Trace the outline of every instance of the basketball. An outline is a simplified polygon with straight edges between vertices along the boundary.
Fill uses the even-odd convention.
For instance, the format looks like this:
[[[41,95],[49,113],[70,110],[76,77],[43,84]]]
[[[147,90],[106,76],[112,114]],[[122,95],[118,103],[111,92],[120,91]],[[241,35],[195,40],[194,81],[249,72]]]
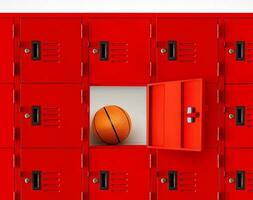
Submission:
[[[131,120],[129,115],[125,110],[118,106],[114,105],[109,105],[103,107],[96,112],[94,117],[93,120],[93,132],[98,139],[103,142],[110,145],[115,145],[120,143],[128,137],[131,129]]]

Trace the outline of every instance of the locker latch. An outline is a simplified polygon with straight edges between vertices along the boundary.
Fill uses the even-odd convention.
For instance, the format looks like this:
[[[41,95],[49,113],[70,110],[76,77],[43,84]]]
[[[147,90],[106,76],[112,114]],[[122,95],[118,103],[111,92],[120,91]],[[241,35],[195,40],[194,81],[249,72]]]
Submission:
[[[199,113],[197,111],[196,113],[196,108],[194,107],[189,106],[188,108],[187,106],[187,123],[194,123],[196,118],[199,117]]]

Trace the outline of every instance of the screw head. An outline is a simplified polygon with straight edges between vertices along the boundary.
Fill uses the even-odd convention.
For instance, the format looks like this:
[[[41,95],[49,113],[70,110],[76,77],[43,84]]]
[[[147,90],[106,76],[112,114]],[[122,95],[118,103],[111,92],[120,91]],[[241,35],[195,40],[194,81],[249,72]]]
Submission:
[[[235,50],[230,48],[228,52],[230,53],[228,54],[234,54],[235,52]]]
[[[27,113],[24,115],[25,119],[29,119],[31,117],[29,113]]]
[[[159,51],[163,54],[164,54],[168,51],[164,48],[163,48]]]
[[[162,179],[160,180],[162,184],[166,183],[167,181],[167,179],[163,177],[164,178],[160,178]]]
[[[30,183],[30,178],[25,178],[24,182],[27,184]]]
[[[98,49],[94,48],[92,51],[93,54],[97,54],[98,53]]]
[[[98,183],[99,179],[98,181],[98,178],[93,178],[92,182],[95,184]]]
[[[229,119],[234,119],[235,115],[234,117],[234,114],[229,114]]]
[[[231,184],[235,182],[235,179],[233,178],[229,178],[228,182],[229,180],[229,184],[230,182]]]
[[[24,51],[27,55],[28,54],[30,53],[30,49],[29,48],[25,48]]]

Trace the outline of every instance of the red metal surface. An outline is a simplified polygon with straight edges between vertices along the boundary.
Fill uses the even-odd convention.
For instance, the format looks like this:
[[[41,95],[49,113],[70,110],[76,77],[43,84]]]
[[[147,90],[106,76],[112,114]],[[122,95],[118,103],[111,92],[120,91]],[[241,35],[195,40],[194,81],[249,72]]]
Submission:
[[[0,19],[0,134],[0,174],[1,180],[0,199],[13,200],[51,199],[56,200],[71,199],[75,200],[126,199],[150,200],[177,199],[243,200],[252,199],[252,130],[252,46],[253,14],[150,14],[146,13],[140,14],[80,14],[19,14],[1,14]],[[89,146],[89,86],[102,86],[133,86],[140,85],[149,88],[147,115],[147,146]],[[32,171],[41,171],[41,190],[32,190]],[[109,171],[108,190],[100,190],[100,171]],[[41,108],[39,125],[32,125],[32,105]],[[193,124],[186,123],[187,117],[197,115],[185,113],[189,106],[195,107],[199,115]],[[170,182],[169,171],[177,172],[177,187],[172,190],[167,189]],[[39,42],[39,59],[32,59],[32,41]],[[100,41],[108,43],[107,51],[101,51]],[[244,172],[244,181],[238,181],[237,172]],[[237,119],[236,107],[245,109]],[[244,182],[244,188],[237,190],[236,185]],[[101,60],[99,56],[108,54],[107,58]],[[195,82],[194,79],[203,80],[204,84]]]

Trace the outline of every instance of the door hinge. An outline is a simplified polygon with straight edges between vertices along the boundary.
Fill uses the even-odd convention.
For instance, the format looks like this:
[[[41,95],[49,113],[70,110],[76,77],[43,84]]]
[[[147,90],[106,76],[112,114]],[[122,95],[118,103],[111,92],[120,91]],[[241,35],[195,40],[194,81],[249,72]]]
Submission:
[[[13,140],[14,142],[19,139],[19,129],[15,127],[13,127]]]
[[[218,23],[216,28],[217,34],[217,39],[220,38],[220,24]]]
[[[79,199],[84,200],[84,192],[81,192],[81,198]]]
[[[13,104],[17,101],[19,94],[19,92],[14,89],[13,92]]]
[[[84,92],[85,91],[81,90],[81,104],[83,104],[84,100]]]
[[[15,36],[15,31],[16,33],[15,28],[15,24],[13,22],[12,27],[12,37],[14,40]]]
[[[149,168],[152,168],[154,166],[154,162],[155,156],[150,153],[149,156]]]
[[[13,200],[20,200],[20,192],[13,192]]]
[[[222,137],[222,132],[220,127],[217,127],[217,141],[220,141]]]
[[[220,104],[221,100],[221,90],[218,89],[217,92],[217,99],[216,97],[217,101],[217,104]]]
[[[220,62],[217,62],[217,77],[219,77],[221,73],[221,66]]]
[[[217,192],[217,200],[222,200],[222,193],[221,192]]]
[[[19,157],[17,155],[13,154],[13,167],[14,169],[18,167]]]
[[[150,38],[152,38],[153,32],[153,27],[151,23],[150,26],[150,31],[149,29],[150,33]]]
[[[84,156],[85,155],[81,154],[81,167],[83,170],[84,166]]]
[[[219,154],[217,154],[217,167],[218,169],[221,168],[222,164],[222,160],[223,156]]]
[[[149,73],[150,78],[152,76],[153,66],[152,62],[150,60]]]
[[[81,62],[81,66],[79,67],[81,67],[80,71],[81,73],[80,74],[82,78],[84,74],[84,64],[85,63]]]
[[[150,190],[149,195],[149,200],[156,200],[156,193],[155,192],[151,192]]]
[[[85,140],[84,139],[84,129],[85,128],[81,127],[81,141]]]
[[[81,22],[80,28],[80,32],[82,32],[80,34],[82,40],[83,37],[83,24]]]

